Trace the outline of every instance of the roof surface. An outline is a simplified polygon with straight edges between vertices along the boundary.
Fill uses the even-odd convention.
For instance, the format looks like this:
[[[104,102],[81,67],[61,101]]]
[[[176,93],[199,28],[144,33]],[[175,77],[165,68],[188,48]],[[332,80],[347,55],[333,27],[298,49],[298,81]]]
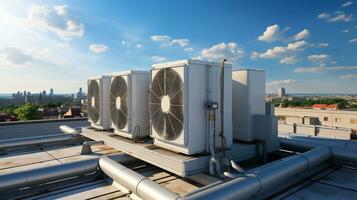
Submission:
[[[318,172],[292,186],[288,189],[273,195],[270,199],[321,199],[325,200],[330,199],[357,199],[357,172],[356,168],[344,166],[334,166]],[[5,155],[0,155],[0,175],[2,174],[15,172],[49,166],[60,165],[64,163],[81,160],[88,159],[96,155],[108,155],[118,153],[118,151],[105,145],[92,145],[93,153],[89,155],[80,155],[82,146],[77,144],[61,144],[63,145],[52,146],[37,150],[30,150],[22,152],[11,152]],[[111,199],[131,199],[130,196],[121,190],[117,186],[113,185],[111,179],[104,176],[100,176],[89,180],[80,180],[52,189],[33,194],[23,199],[94,199],[98,200]],[[211,183],[217,179],[204,174],[188,179],[182,178],[173,174],[156,167],[143,162],[135,162],[126,166],[143,175],[148,177],[161,185],[178,194],[183,195],[207,184]],[[32,126],[39,126],[37,122]],[[24,133],[27,129],[22,129]],[[23,136],[22,132],[19,136]],[[21,128],[21,123],[18,128]],[[2,136],[0,133],[0,140]],[[14,199],[16,198],[14,193]]]

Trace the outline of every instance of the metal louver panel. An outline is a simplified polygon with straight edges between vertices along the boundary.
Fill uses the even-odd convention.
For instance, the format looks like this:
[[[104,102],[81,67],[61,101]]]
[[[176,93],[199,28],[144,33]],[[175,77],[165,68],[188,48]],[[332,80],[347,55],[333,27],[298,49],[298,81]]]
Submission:
[[[110,110],[111,118],[113,123],[117,129],[122,129],[126,127],[127,123],[127,115],[128,111],[127,104],[127,91],[128,89],[127,84],[124,78],[120,76],[116,76],[112,82],[110,92]]]
[[[158,71],[151,83],[150,98],[149,108],[150,114],[150,118],[153,127],[159,136],[167,140],[174,140],[179,137],[182,131],[184,124],[184,114],[183,116],[184,108],[184,85],[182,80],[180,76],[177,72],[172,69],[168,68],[163,68]]]
[[[100,95],[100,90],[98,82],[96,80],[92,80],[89,82],[88,91],[88,115],[91,121],[95,123],[99,120],[99,113],[100,105],[99,107]]]

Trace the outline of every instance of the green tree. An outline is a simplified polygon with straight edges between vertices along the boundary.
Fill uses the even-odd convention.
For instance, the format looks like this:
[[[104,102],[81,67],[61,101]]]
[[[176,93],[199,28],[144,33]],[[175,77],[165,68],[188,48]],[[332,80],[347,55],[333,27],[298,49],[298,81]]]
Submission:
[[[7,114],[12,116],[16,116],[15,110],[19,107],[15,105],[9,105],[11,106],[6,106],[2,108],[1,107],[1,111]]]
[[[22,105],[22,106],[18,108],[14,111],[17,116],[18,119],[22,121],[25,120],[33,120],[40,119],[40,115],[38,111],[38,106],[32,104],[26,103],[28,104]]]

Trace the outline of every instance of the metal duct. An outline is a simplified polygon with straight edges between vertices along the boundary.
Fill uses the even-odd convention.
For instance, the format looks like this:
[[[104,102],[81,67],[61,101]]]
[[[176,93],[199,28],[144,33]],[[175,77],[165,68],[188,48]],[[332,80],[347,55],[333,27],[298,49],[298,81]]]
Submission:
[[[64,142],[72,140],[77,140],[81,138],[81,136],[79,135],[65,134],[67,135],[52,135],[35,137],[31,137],[18,139],[14,139],[2,140],[0,142],[0,149],[13,148],[27,146],[35,145],[39,145],[49,143]]]
[[[54,166],[40,168],[36,169],[17,172],[8,174],[0,175],[0,192],[5,191],[23,188],[46,183],[72,177],[79,176],[95,172],[98,168],[98,164],[99,156],[93,156],[93,158],[74,162],[67,163]],[[132,160],[133,158],[121,153],[110,156],[112,159],[123,162]]]
[[[99,165],[102,171],[119,184],[123,186],[143,199],[148,200],[158,200],[156,199],[165,200],[173,200],[181,198],[179,195],[170,191],[149,179],[149,178],[145,177],[118,163],[105,156],[102,156],[99,161]]]
[[[329,148],[331,150],[332,156],[334,159],[343,161],[351,163],[357,163],[357,157],[356,150],[350,148],[347,148],[341,147],[341,143],[337,143],[333,142],[329,143],[329,140],[323,141],[323,139],[315,140],[310,141],[306,139],[297,139],[293,137],[288,137],[287,139],[285,138],[280,138],[281,146],[284,148],[296,151],[304,151],[318,147],[324,146]],[[322,141],[324,142],[319,142]]]
[[[320,147],[301,154],[288,157],[260,167],[251,170],[243,176],[234,179],[200,192],[187,196],[188,199],[197,200],[223,199],[227,200],[240,199],[250,199],[255,195],[275,187],[288,178],[310,168],[316,167],[330,158],[331,154],[330,150],[326,147]]]
[[[63,133],[70,134],[77,134],[81,132],[81,130],[79,129],[75,129],[69,126],[65,125],[61,125],[59,128]]]
[[[287,135],[283,135],[279,134],[279,137],[282,137],[288,139],[299,140],[304,141],[308,141],[309,143],[314,142],[328,146],[332,146],[337,147],[350,149],[355,150],[357,150],[357,141],[350,140],[334,139],[325,138],[319,137],[311,137],[299,135],[293,135],[289,134]]]

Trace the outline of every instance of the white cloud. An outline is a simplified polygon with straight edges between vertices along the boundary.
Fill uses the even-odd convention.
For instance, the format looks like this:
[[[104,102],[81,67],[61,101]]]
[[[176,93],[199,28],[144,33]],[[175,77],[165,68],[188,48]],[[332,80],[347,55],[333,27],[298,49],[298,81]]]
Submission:
[[[348,22],[353,20],[354,16],[351,14],[345,14],[344,12],[340,11],[336,11],[333,15],[325,13],[320,13],[322,14],[318,15],[318,18],[321,19],[327,20],[327,22]]]
[[[357,74],[349,74],[347,75],[343,75],[339,77],[342,79],[357,79]]]
[[[354,38],[348,41],[352,43],[357,42],[357,38]]]
[[[105,45],[101,44],[93,44],[89,46],[89,50],[95,53],[102,53],[107,51],[108,49],[109,51],[109,47]]]
[[[275,80],[268,83],[267,82],[267,86],[271,86],[284,85],[289,85],[297,83],[297,80],[293,79],[287,79],[285,80]]]
[[[347,7],[352,5],[355,3],[352,1],[348,1],[344,3],[340,6],[343,7]]]
[[[26,53],[22,50],[17,48],[7,47],[0,49],[0,66],[19,65],[20,65],[33,62],[34,60],[33,56],[28,53]]]
[[[296,57],[294,56],[289,56],[287,57],[286,57],[280,60],[280,63],[283,64],[294,64],[298,61]]]
[[[357,66],[333,66],[329,67],[319,66],[317,67],[306,67],[296,68],[294,71],[294,72],[299,73],[322,73],[330,71],[350,70],[357,70]]]
[[[348,15],[340,11],[337,11],[335,14],[335,16],[328,19],[327,21],[332,22],[337,22],[339,21],[348,22],[353,20],[353,15]]]
[[[75,37],[83,37],[85,30],[85,26],[74,18],[69,11],[67,5],[58,5],[51,8],[45,6],[33,5],[29,8],[27,19],[29,23],[33,26],[42,30],[52,32],[65,39]]]
[[[128,48],[130,48],[131,47],[131,43],[127,41],[121,41],[122,46]]]
[[[326,13],[322,13],[318,15],[318,18],[321,19],[326,19],[330,17],[331,15]]]
[[[166,35],[155,35],[151,36],[152,41],[156,42],[169,43],[171,41],[171,37]]]
[[[321,48],[329,46],[329,44],[327,43],[317,43],[319,44],[315,44],[314,46],[321,47]]]
[[[206,49],[201,50],[201,55],[197,58],[205,60],[220,62],[224,59],[228,59],[229,62],[236,62],[245,55],[244,49],[238,46],[238,44],[234,42],[226,43],[223,42]]]
[[[169,36],[165,35],[154,35],[150,37],[152,41],[156,42],[161,43],[162,47],[163,45],[164,47],[177,45],[183,48],[188,49],[188,47],[186,47],[190,45],[190,40],[185,38],[173,39]]]
[[[300,51],[304,50],[307,46],[308,43],[307,42],[303,40],[304,41],[299,41],[291,43],[290,43],[285,47],[278,46],[271,49],[268,49],[266,52],[259,54],[259,58],[271,59],[276,58],[282,57],[293,54],[297,54]]]
[[[295,35],[294,38],[296,40],[301,40],[306,38],[309,37],[310,33],[307,29],[304,29],[304,30]]]
[[[343,33],[348,33],[349,31],[349,29],[345,29],[340,31]]]
[[[184,51],[191,52],[195,50],[191,47],[187,47],[189,48],[185,48]]]
[[[257,52],[252,52],[251,51],[250,56],[249,58],[253,60],[257,60],[258,59],[260,54]]]
[[[155,62],[162,62],[167,61],[167,58],[166,58],[162,56],[155,56],[151,57],[151,61],[152,60]]]
[[[317,64],[321,65],[319,66],[325,65],[326,62],[332,58],[329,55],[325,54],[320,54],[318,55],[310,55],[306,58],[311,62]]]
[[[310,33],[308,29],[305,29],[295,35],[290,36],[286,36],[285,34],[289,29],[289,27],[287,27],[282,30],[280,29],[279,25],[275,24],[276,25],[268,26],[266,29],[263,33],[263,34],[258,37],[258,40],[261,41],[267,42],[280,41],[288,42],[293,41],[301,40],[306,38],[309,37]]]
[[[189,40],[187,39],[174,39],[171,41],[171,45],[177,44],[181,46],[182,47],[187,47],[185,46],[189,45]]]
[[[143,45],[138,43],[136,45],[134,42],[134,44],[128,41],[123,41],[125,40],[121,41],[122,46],[126,48],[136,47],[137,48],[143,48]]]
[[[268,26],[264,32],[263,33],[263,34],[258,37],[259,42],[260,41],[269,42],[278,41],[284,38],[284,33],[289,29],[287,28],[283,29],[285,30],[280,30],[280,26],[276,24],[274,25]]]

